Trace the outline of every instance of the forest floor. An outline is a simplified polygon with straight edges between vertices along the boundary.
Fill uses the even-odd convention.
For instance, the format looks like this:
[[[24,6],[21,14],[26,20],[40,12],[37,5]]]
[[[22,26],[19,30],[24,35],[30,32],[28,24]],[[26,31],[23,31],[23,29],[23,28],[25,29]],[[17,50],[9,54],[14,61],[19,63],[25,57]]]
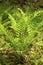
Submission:
[[[33,24],[34,24],[34,21],[33,24],[31,23],[33,25],[32,34],[30,35],[30,38],[26,40],[26,42],[29,40],[30,43],[27,51],[25,52],[25,51],[18,51],[18,50],[14,50],[13,47],[12,48],[10,44],[8,39],[6,39],[6,37],[3,35],[3,31],[1,32],[1,26],[0,26],[0,65],[43,65],[43,15],[41,17],[42,20],[41,20],[41,23],[38,23],[38,25],[36,25],[36,23],[35,24],[36,26],[35,27],[37,27],[37,28],[35,28],[35,30],[38,28],[37,26],[38,26],[38,25],[41,26],[39,27],[40,29],[38,29],[39,31],[38,31],[38,36],[37,36],[37,33],[35,34],[36,35],[31,38],[31,36],[33,34],[34,35],[34,32],[33,33],[34,25]],[[6,16],[5,16],[6,14],[4,16],[3,15],[7,11],[10,12],[11,15],[13,11],[15,12],[16,15],[18,12],[17,10],[13,10],[14,7],[16,9],[15,7],[17,6],[13,6],[12,5],[10,6],[10,5],[7,5],[2,3],[2,4],[0,4],[0,23],[2,23],[0,25],[2,24],[3,26],[4,26],[5,24],[3,25],[4,22],[5,22]],[[30,18],[28,17],[28,13],[31,15],[31,13],[29,13],[29,11],[27,10],[26,15],[27,15],[27,17]],[[14,32],[12,33],[12,31],[10,33],[13,36],[13,33],[16,33]],[[17,16],[15,15],[15,17],[18,17],[19,18],[20,16],[18,16],[19,14]],[[18,41],[18,39],[16,38],[15,41]],[[21,15],[23,14],[24,17],[23,11]],[[37,18],[34,20],[35,22],[37,22],[35,21]],[[31,40],[32,39],[32,42],[30,42]],[[10,40],[13,40],[13,39],[10,39]],[[19,21],[19,19],[17,19]],[[6,21],[8,21],[7,19]],[[33,37],[35,37],[34,39]],[[34,10],[33,11],[35,12]],[[24,35],[25,36],[26,34]],[[9,11],[9,10],[11,10]],[[3,20],[2,19],[3,18]],[[25,32],[26,33],[26,31]],[[12,37],[10,36],[12,38]],[[25,41],[24,39],[23,39]],[[8,40],[6,41],[6,40]],[[25,46],[27,46],[25,45]],[[41,9],[42,10],[42,9]],[[16,11],[17,11],[17,12]],[[28,12],[28,13],[27,12]],[[5,17],[5,18],[4,17]],[[38,19],[39,20],[39,19]],[[4,21],[3,20],[4,20]],[[11,23],[11,22],[10,22]],[[42,26],[41,25],[42,25]],[[6,28],[6,27],[5,27]],[[4,28],[3,28],[4,29]],[[30,34],[30,33],[29,34]],[[24,38],[24,37],[23,37]],[[31,39],[30,38],[31,38]],[[21,40],[20,41],[21,41]],[[12,41],[11,41],[12,42]],[[19,46],[18,46],[19,47]],[[24,48],[25,48],[25,47]],[[27,48],[26,49],[27,49]]]

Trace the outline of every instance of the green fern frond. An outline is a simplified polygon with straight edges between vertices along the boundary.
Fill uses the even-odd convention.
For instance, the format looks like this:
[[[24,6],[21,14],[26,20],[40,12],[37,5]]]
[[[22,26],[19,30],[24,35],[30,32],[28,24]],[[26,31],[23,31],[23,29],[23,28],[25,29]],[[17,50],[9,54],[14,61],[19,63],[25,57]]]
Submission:
[[[9,11],[8,11],[7,12],[5,11],[5,14],[7,14],[7,20],[5,19],[5,22],[3,22],[3,20],[2,21],[3,23],[0,22],[0,31],[1,31],[1,34],[3,32],[3,34],[5,34],[6,35],[6,37],[10,42],[13,48],[17,50],[23,50],[24,51],[28,50],[28,47],[30,43],[34,43],[34,40],[39,38],[39,36],[41,33],[40,30],[38,30],[40,28],[40,26],[43,26],[43,16],[42,13],[43,13],[43,10],[39,10],[32,13],[28,12],[29,16],[26,14],[26,12],[23,12],[20,8],[17,8],[16,10],[14,9],[14,11],[12,12],[12,14],[11,13],[9,13]],[[3,19],[3,16],[2,16]],[[16,10],[18,10],[16,11]],[[11,25],[9,26],[9,25]],[[41,44],[41,43],[39,45]],[[15,12],[14,11],[15,11]],[[6,15],[5,15],[6,16]],[[43,28],[42,28],[43,29]]]

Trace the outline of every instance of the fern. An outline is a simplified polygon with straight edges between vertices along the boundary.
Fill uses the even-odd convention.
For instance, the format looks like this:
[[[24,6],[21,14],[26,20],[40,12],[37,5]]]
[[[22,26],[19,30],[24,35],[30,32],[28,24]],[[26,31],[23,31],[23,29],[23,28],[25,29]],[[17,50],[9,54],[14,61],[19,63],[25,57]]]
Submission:
[[[9,10],[7,10],[4,13],[2,17],[2,19],[0,23],[0,36],[1,34],[5,34],[7,39],[10,40],[12,46],[14,46],[14,49],[17,46],[17,48],[19,48],[18,46],[21,46],[20,48],[21,48],[22,51],[22,47],[25,50],[25,47],[28,48],[28,46],[34,39],[38,39],[39,35],[41,32],[39,32],[40,30],[38,30],[40,28],[40,26],[42,26],[43,25],[43,15],[42,14],[43,14],[43,10],[40,10],[40,11],[39,10],[34,12],[34,11],[31,13],[31,10],[29,11],[29,9],[28,9],[28,12],[26,12],[27,10],[25,11],[25,13],[20,8],[13,8],[13,11],[11,10],[12,12],[10,12],[10,9]],[[29,14],[28,16],[27,14]],[[16,40],[18,40],[16,41]],[[5,17],[5,18],[4,18]],[[23,46],[22,46],[23,45]],[[26,46],[27,46],[27,47]]]
[[[40,30],[38,30],[40,26],[42,26],[43,25],[43,15],[42,14],[43,14],[43,10],[41,10],[40,11],[39,10],[32,13],[30,13],[30,11],[28,12],[29,16],[27,15],[27,13],[24,13],[20,8],[16,8],[16,11],[15,11],[15,8],[14,11],[12,12],[12,14],[8,12],[10,12],[10,10],[8,11],[7,9],[4,13],[5,13],[5,15],[3,13],[4,17],[7,17],[4,20],[2,15],[2,21],[0,22],[0,36],[2,34],[6,35],[6,38],[10,41],[10,43],[15,50],[22,50],[22,51],[27,51],[28,50],[28,47],[30,45],[30,43],[32,43],[33,42],[34,43],[33,41],[36,39],[38,39],[39,35],[41,34]],[[38,43],[40,45],[40,44],[43,45],[43,44],[40,43]],[[25,11],[26,12],[26,11]],[[37,42],[36,43],[37,43]]]
[[[43,60],[43,54],[42,53],[40,54],[40,52],[43,52],[43,10],[39,10],[35,11],[32,9],[27,7],[25,11],[24,11],[16,6],[11,7],[13,6],[11,4],[10,8],[8,4],[8,6],[5,6],[5,4],[1,5],[0,6],[1,6],[0,9],[0,50],[2,53],[2,50],[6,50],[7,49],[10,47],[11,47],[15,50],[13,51],[18,51],[16,52],[21,51],[25,54],[21,56],[23,56],[27,54],[29,50],[30,55],[29,57],[30,61],[29,59],[30,64],[33,63],[34,65],[38,65],[39,62]],[[2,62],[2,65],[9,65],[9,63],[7,63],[5,58],[1,52],[0,55],[0,62]],[[40,57],[38,56],[41,55],[41,58],[39,59],[38,60],[36,59]],[[28,64],[23,64],[26,65]],[[37,50],[36,48],[37,46]],[[32,50],[30,50],[31,48]],[[32,51],[32,53],[30,52]],[[24,53],[25,52],[27,53]]]

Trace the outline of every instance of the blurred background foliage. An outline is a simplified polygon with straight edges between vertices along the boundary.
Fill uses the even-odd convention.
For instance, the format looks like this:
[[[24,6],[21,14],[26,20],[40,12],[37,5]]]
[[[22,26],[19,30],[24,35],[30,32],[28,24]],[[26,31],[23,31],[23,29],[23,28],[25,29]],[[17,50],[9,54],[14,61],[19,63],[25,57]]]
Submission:
[[[43,65],[43,0],[0,0],[0,65]]]

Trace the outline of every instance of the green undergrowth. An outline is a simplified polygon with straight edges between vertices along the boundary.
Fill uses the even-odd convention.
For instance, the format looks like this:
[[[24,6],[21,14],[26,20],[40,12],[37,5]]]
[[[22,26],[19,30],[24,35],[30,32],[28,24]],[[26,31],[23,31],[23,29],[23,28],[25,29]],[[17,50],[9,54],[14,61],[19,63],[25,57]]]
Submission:
[[[9,8],[8,6],[8,10],[6,6],[6,8],[2,7],[0,7],[0,10],[3,10],[1,11],[0,12],[0,50],[5,50],[9,48],[10,47],[11,47],[15,50],[13,51],[21,51],[26,52],[30,51],[30,48],[32,48],[32,50],[31,51],[34,52],[32,56],[31,54],[30,52],[31,58],[30,56],[31,62],[32,63],[35,65],[39,65],[37,64],[38,62],[36,59],[37,53],[37,49],[36,51],[34,46],[36,46],[38,50],[38,52],[41,51],[39,52],[43,51],[37,47],[39,47],[43,49],[43,10],[42,9],[35,11],[33,9],[27,8],[26,7],[25,11],[20,8],[16,6],[12,6],[14,7],[11,6]],[[40,57],[39,63],[40,61],[41,60],[42,63],[43,61],[43,56],[41,53],[41,59]],[[4,62],[6,61],[2,61],[6,64],[4,65],[8,65]],[[24,65],[28,65],[30,64],[26,64]],[[36,62],[35,64],[33,63]],[[39,64],[42,65],[43,65],[43,64]],[[20,65],[19,63],[18,65]],[[34,55],[34,58],[33,56]],[[33,60],[32,58],[33,57]]]
[[[16,50],[22,50],[22,51],[27,51],[28,50],[30,44],[33,44],[35,40],[36,41],[35,44],[42,45],[43,46],[42,42],[43,43],[43,39],[41,39],[40,37],[42,37],[43,38],[43,10],[31,11],[31,10],[29,10],[29,8],[25,10],[25,12],[21,9],[17,7],[11,7],[11,8],[7,9],[3,13],[2,16],[0,16],[0,41],[1,41],[1,43],[6,43],[9,44],[10,43],[11,46]],[[3,40],[3,38],[6,38]],[[2,37],[2,40],[1,37]],[[40,38],[40,39],[39,38]],[[40,40],[41,39],[41,40]],[[36,40],[37,40],[37,41]]]

